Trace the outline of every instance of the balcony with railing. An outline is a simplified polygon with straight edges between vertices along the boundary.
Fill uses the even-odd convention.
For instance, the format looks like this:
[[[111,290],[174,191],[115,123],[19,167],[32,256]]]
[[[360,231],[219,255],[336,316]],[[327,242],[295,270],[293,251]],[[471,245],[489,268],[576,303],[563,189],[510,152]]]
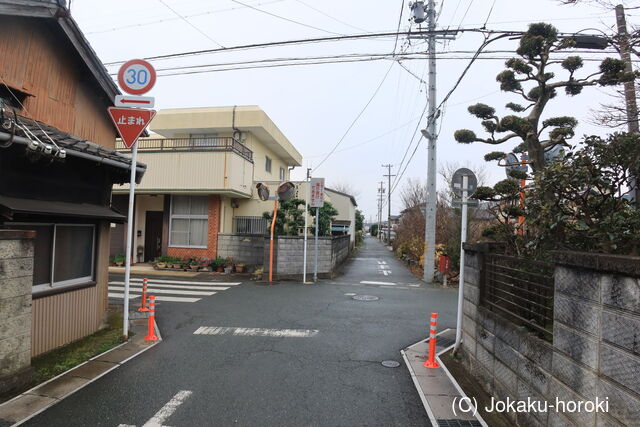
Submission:
[[[138,145],[138,152],[146,152],[150,153],[161,152],[196,152],[200,151],[207,152],[212,151],[229,152],[233,152],[249,161],[253,162],[253,152],[243,144],[237,140],[231,137],[208,137],[206,138],[159,138],[139,139],[137,143]],[[116,150],[120,152],[127,153],[132,150],[126,147],[119,139],[116,143]]]

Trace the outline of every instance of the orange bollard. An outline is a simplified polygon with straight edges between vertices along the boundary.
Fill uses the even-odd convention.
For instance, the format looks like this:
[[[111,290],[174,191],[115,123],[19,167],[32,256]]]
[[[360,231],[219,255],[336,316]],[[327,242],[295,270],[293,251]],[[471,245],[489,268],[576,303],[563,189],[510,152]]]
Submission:
[[[149,298],[149,305],[148,328],[148,333],[144,340],[152,341],[159,340],[155,332],[155,296],[151,295]]]
[[[147,290],[148,282],[147,284],[148,279],[144,277],[143,282],[143,291],[141,301],[141,307],[137,310],[140,312],[148,312],[149,310],[147,306]]]
[[[435,357],[436,345],[437,321],[438,313],[431,313],[430,331],[429,350],[429,358],[425,362],[423,366],[429,368],[438,368],[441,366],[436,362]]]

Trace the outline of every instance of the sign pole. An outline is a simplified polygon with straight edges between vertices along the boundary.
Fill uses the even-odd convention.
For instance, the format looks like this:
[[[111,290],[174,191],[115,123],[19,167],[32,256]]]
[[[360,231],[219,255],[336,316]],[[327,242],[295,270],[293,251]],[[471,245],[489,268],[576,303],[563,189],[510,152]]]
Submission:
[[[308,216],[308,212],[309,194],[311,189],[309,182],[310,173],[310,169],[308,167],[307,172],[306,180],[305,203],[305,214],[304,237],[303,262],[303,284],[307,282],[307,242]]]
[[[461,235],[460,264],[458,298],[456,332],[456,337],[454,351],[457,350],[461,341],[461,333],[463,309],[464,281],[464,272],[465,252],[463,247],[466,240],[467,232],[467,219],[468,183],[468,175],[462,175],[462,212]]]
[[[320,208],[316,207],[316,216],[315,221],[316,219],[315,232],[315,255],[314,276],[314,282],[317,282],[318,264],[318,245],[319,223],[319,209]]]
[[[131,268],[132,249],[134,214],[134,205],[137,159],[137,154],[138,148],[137,143],[134,143],[132,150],[131,167],[130,184],[129,197],[127,227],[126,254],[125,257],[125,278],[124,301],[123,326],[123,337],[128,340],[129,304],[130,278]]]

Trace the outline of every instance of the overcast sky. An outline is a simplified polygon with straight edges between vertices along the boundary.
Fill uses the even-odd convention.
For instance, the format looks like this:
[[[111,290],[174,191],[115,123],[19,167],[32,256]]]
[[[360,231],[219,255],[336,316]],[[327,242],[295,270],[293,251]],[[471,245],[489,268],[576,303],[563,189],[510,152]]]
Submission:
[[[327,185],[348,184],[357,194],[357,200],[367,219],[376,217],[376,188],[384,172],[382,163],[392,163],[395,175],[417,126],[424,128],[425,86],[427,61],[418,54],[401,62],[410,72],[387,60],[187,74],[184,71],[207,71],[208,67],[174,70],[178,67],[271,59],[357,54],[388,54],[394,50],[395,37],[342,41],[188,56],[175,59],[151,61],[160,74],[176,74],[160,77],[150,95],[156,96],[156,109],[173,108],[242,105],[259,105],[303,155],[304,166],[293,171],[293,178],[303,179],[306,167],[317,167],[344,134],[380,86],[376,95],[331,156],[314,172],[314,176],[325,177]],[[72,0],[72,14],[103,62],[107,63],[132,59],[256,43],[397,30],[402,0],[377,0],[366,2],[351,0],[240,0],[245,4],[261,9],[280,18],[252,9],[232,0],[110,0],[106,2],[91,0]],[[452,29],[485,27],[492,30],[525,30],[530,22],[547,22],[568,33],[587,29],[611,32],[615,22],[614,11],[590,5],[562,6],[558,0],[495,0],[458,0],[437,1],[439,27]],[[485,163],[482,157],[497,147],[482,144],[462,145],[454,141],[453,132],[461,127],[481,131],[479,121],[467,113],[466,108],[477,101],[493,105],[503,115],[506,102],[518,102],[517,97],[499,91],[494,76],[503,69],[506,52],[486,53],[474,66],[450,98],[439,121],[438,163],[458,162],[473,167],[485,167],[491,183],[504,178],[504,170],[493,163]],[[451,89],[484,37],[468,32],[438,44],[439,58],[437,65],[437,102]],[[605,90],[588,87],[581,96],[569,98],[562,94],[552,101],[545,116],[574,114],[580,122],[577,134],[605,134],[609,131],[589,124],[590,108],[609,100]],[[423,139],[392,196],[392,214],[401,211],[399,193],[407,178],[426,178],[426,144]],[[396,52],[417,53],[427,50],[424,41],[398,38]],[[490,45],[486,51],[515,50],[517,40],[504,40]],[[408,30],[410,11],[405,3],[400,30]],[[628,24],[639,22],[640,11],[629,10]],[[583,57],[603,58],[607,53],[597,52]],[[507,152],[514,146],[514,142],[496,148]],[[416,138],[405,158],[404,166],[414,150]],[[587,68],[597,67],[597,62],[587,62]],[[112,72],[117,72],[118,64],[107,67]],[[228,65],[223,68],[237,68],[242,65]]]

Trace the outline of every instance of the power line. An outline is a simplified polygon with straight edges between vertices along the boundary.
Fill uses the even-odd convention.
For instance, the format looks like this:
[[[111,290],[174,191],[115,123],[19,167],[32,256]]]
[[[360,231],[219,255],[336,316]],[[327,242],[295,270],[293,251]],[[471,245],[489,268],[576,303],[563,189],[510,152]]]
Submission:
[[[217,45],[222,48],[224,48],[224,46],[212,38],[181,15],[174,9],[170,6],[163,0],[158,0],[158,2],[159,2],[171,11],[176,15],[182,20],[194,29],[211,41],[215,43]]]
[[[393,32],[385,32],[345,35],[302,39],[298,39],[263,43],[257,43],[213,49],[208,49],[160,55],[142,58],[148,61],[173,59],[182,57],[233,51],[244,50],[301,44],[363,39],[370,38],[393,37],[397,35],[408,35],[417,36],[431,34],[427,31],[421,31],[415,32],[407,31],[399,32],[395,31]],[[496,34],[522,35],[522,31],[485,30],[480,28],[464,28],[456,31],[463,32],[472,32]],[[122,64],[127,61],[122,60],[104,63],[105,66],[113,66]],[[447,30],[437,30],[432,32],[434,34],[442,34],[447,33]]]
[[[393,66],[394,62],[392,62],[386,72],[383,78],[377,87],[374,92],[365,105],[348,127],[346,131],[328,154],[324,158],[312,171],[315,171],[335,152],[337,148],[342,142],[346,137],[355,124],[362,115],[366,110],[377,94],[384,83],[390,72]]]
[[[399,32],[404,9],[405,0],[402,0],[402,2],[397,26],[396,35],[394,44],[393,53],[395,54],[396,49],[399,36]]]
[[[367,32],[367,30],[357,27],[354,26],[350,24],[332,16],[326,13],[321,10],[316,8],[301,0],[294,0],[297,2],[323,15],[337,22],[354,29],[359,31],[366,32]]]
[[[486,26],[489,20],[495,5],[496,1],[497,0],[493,0],[493,2],[490,9],[484,24],[483,27],[486,28]]]
[[[253,6],[249,5],[238,0],[230,0],[233,2],[242,5],[251,9],[262,13],[297,25],[302,26],[330,34],[341,35],[341,34],[326,30],[307,24],[291,19],[281,16]]]
[[[464,20],[466,17],[471,7],[474,2],[474,0],[471,0],[461,20],[459,26],[458,24],[458,29],[460,29]]]

